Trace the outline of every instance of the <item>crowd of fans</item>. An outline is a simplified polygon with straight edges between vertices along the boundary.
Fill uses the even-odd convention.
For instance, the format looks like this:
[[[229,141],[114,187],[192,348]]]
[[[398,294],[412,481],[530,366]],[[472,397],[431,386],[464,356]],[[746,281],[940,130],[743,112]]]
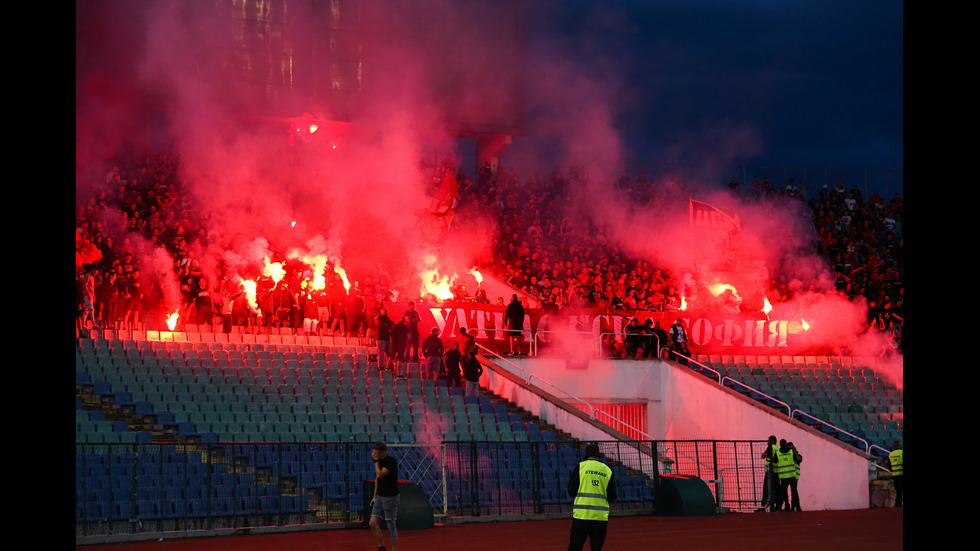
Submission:
[[[134,328],[139,322],[147,302],[153,303],[160,296],[143,288],[138,255],[142,249],[133,242],[137,239],[164,247],[174,257],[189,265],[186,255],[189,240],[198,239],[204,230],[191,220],[191,209],[186,208],[176,184],[179,168],[179,161],[170,153],[151,153],[139,157],[141,162],[115,165],[105,176],[104,181],[98,180],[92,184],[92,194],[86,202],[76,205],[76,276],[82,320],[96,326],[119,325],[124,328]],[[112,236],[127,236],[119,240]]]
[[[141,285],[139,253],[161,247],[167,251],[180,287],[182,320],[204,324],[219,315],[226,325],[286,325],[311,334],[375,335],[377,310],[393,295],[383,274],[358,274],[364,286],[355,286],[349,296],[340,278],[332,273],[324,289],[312,289],[312,273],[290,269],[282,282],[258,277],[255,301],[262,315],[248,302],[239,281],[208,281],[192,253],[207,241],[206,225],[181,187],[179,159],[169,152],[140,155],[137,162],[120,162],[94,185],[94,194],[76,209],[78,319],[82,325],[134,328],[149,305],[160,303],[162,290]],[[631,258],[610,242],[604,225],[575,214],[569,201],[569,189],[580,187],[587,177],[581,170],[555,167],[548,178],[537,175],[523,180],[502,167],[494,172],[484,166],[473,183],[461,175],[460,210],[475,209],[495,214],[501,228],[486,268],[518,290],[538,299],[545,308],[605,308],[630,311],[677,311],[682,299],[679,284],[665,269],[641,258]],[[903,259],[903,201],[898,193],[888,202],[875,192],[866,198],[858,187],[826,186],[814,193],[791,180],[781,189],[764,177],[744,187],[734,177],[727,187],[744,201],[799,201],[807,206],[818,238],[816,248],[834,268],[837,288],[852,299],[862,295],[869,304],[869,323],[895,335],[896,346],[901,346]],[[635,179],[625,172],[613,188],[638,208],[661,201],[668,186],[638,174]],[[778,301],[791,298],[794,291],[780,275],[769,283]],[[490,303],[482,289],[468,300]],[[465,289],[456,289],[457,298],[466,296]],[[112,236],[128,236],[116,242]]]
[[[815,198],[808,201],[819,236],[818,249],[834,266],[837,288],[851,298],[862,296],[869,302],[869,322],[884,330],[900,331],[904,316],[903,307],[903,286],[904,264],[903,241],[903,201],[898,193],[888,202],[875,191],[866,200],[857,185],[847,191],[841,182],[831,189],[823,187]]]
[[[515,287],[558,306],[593,306],[624,310],[675,311],[681,304],[679,284],[665,271],[640,258],[630,258],[608,242],[605,227],[585,218],[570,219],[565,208],[566,191],[582,174],[573,171],[566,177],[558,166],[549,179],[536,178],[526,183],[500,169],[478,197],[495,211],[501,222],[501,236],[495,244],[494,271]],[[834,266],[837,288],[850,298],[865,297],[871,307],[868,321],[885,327],[902,319],[902,200],[898,194],[888,203],[875,192],[866,201],[857,185],[847,191],[840,182],[830,190],[826,185],[813,198],[806,200],[804,191],[792,180],[781,190],[764,177],[761,182],[756,178],[745,191],[734,177],[728,188],[744,201],[802,201],[808,206],[818,238],[817,249]],[[658,201],[658,186],[641,174],[634,180],[625,172],[616,186],[637,208]],[[792,298],[794,290],[782,275],[778,275],[768,283],[777,302]]]
[[[600,307],[623,310],[663,311],[676,310],[680,305],[680,293],[670,274],[642,259],[629,258],[609,242],[605,227],[576,216],[567,209],[568,190],[581,184],[584,175],[575,169],[566,176],[560,167],[555,167],[549,178],[535,177],[525,182],[501,168],[477,190],[476,200],[493,210],[500,222],[501,232],[494,245],[493,272],[512,286],[538,298],[545,307]],[[623,191],[637,200],[652,196],[653,189],[645,179],[639,180],[641,185],[635,186],[622,180],[618,184]]]

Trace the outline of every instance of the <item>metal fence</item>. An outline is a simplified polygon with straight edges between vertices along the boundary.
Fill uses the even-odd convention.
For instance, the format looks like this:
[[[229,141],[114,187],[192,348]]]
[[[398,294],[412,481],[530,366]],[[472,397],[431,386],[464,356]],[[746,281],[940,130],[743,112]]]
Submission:
[[[566,494],[571,471],[583,458],[579,445],[568,442],[532,442],[513,444],[469,442],[446,442],[446,448],[450,512],[456,516],[521,516],[571,513],[572,499]],[[657,468],[649,443],[633,442],[599,442],[600,448],[614,472],[619,498],[612,506],[614,511],[653,511]]]
[[[125,534],[207,531],[264,527],[363,522],[367,492],[374,475],[370,454],[373,443],[270,443],[76,444],[76,539]],[[399,478],[417,484],[428,497],[437,517],[521,517],[570,514],[572,501],[566,493],[570,472],[582,459],[582,444],[567,442],[447,442],[433,445],[389,445],[389,452],[399,463]],[[613,512],[654,512],[659,473],[696,475],[709,483],[718,505],[739,511],[754,508],[761,498],[763,474],[761,455],[766,442],[673,442],[629,441],[598,443],[613,471],[619,498],[613,505]]]
[[[658,456],[666,459],[667,467],[663,474],[678,474],[698,477],[706,482],[714,495],[716,505],[736,512],[752,512],[758,507],[762,499],[762,492],[765,479],[764,460],[760,458],[766,448],[766,441],[657,441]]]

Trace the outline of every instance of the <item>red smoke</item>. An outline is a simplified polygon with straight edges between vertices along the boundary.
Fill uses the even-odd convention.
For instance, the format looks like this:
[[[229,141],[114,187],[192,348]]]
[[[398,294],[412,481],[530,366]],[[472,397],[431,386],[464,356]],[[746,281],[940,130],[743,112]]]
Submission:
[[[562,200],[579,227],[591,220],[619,248],[668,271],[694,308],[761,311],[766,298],[775,310],[812,323],[808,337],[844,350],[872,352],[879,344],[864,332],[865,305],[844,300],[834,291],[832,274],[812,245],[815,238],[802,202],[743,203],[727,194],[703,192],[659,173],[657,198],[648,205],[631,205],[612,186],[629,158],[615,124],[630,102],[617,74],[621,64],[537,41],[522,54],[520,30],[508,27],[508,10],[522,10],[520,3],[430,1],[386,4],[374,2],[285,2],[291,12],[259,11],[237,20],[230,12],[232,3],[99,1],[77,2],[76,163],[82,197],[91,173],[107,172],[112,158],[134,147],[173,145],[180,157],[182,186],[193,208],[190,215],[203,231],[189,252],[214,285],[220,276],[250,278],[259,273],[266,257],[282,261],[291,253],[325,255],[346,270],[352,281],[378,276],[409,295],[417,292],[424,256],[415,238],[417,212],[430,206],[435,185],[419,160],[435,161],[454,151],[460,126],[502,121],[516,128],[527,122],[529,133],[550,140],[550,147],[517,147],[504,153],[506,161],[540,171],[558,162],[586,173]],[[727,122],[716,128],[698,128],[679,138],[672,159],[698,158],[710,170],[764,147],[751,124]],[[691,231],[687,203],[692,196],[741,218],[738,269],[722,269],[698,256],[704,245]],[[487,257],[497,224],[492,215],[465,209],[468,198],[463,194],[451,237],[437,260],[441,273],[464,273]],[[308,82],[312,54],[303,51],[286,58],[284,43],[274,64],[248,53],[262,50],[248,40],[281,41],[280,30],[300,40],[333,44],[359,62],[321,70],[330,77],[316,86]],[[160,247],[134,243],[165,303],[175,300],[172,263]],[[291,141],[294,121],[344,119],[350,126],[319,124],[315,139]],[[710,295],[707,285],[729,283],[739,294]],[[513,116],[517,100],[527,99],[528,121]],[[358,41],[346,41],[343,34],[355,27],[361,33]]]

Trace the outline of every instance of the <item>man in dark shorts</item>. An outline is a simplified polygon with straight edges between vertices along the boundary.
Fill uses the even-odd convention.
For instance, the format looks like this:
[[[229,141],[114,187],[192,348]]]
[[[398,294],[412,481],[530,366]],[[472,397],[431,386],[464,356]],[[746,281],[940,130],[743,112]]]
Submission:
[[[399,502],[398,469],[396,460],[387,453],[387,446],[383,443],[377,443],[372,450],[371,458],[375,466],[375,483],[374,496],[371,501],[372,508],[370,522],[370,528],[379,546],[379,551],[386,551],[383,541],[379,518],[384,518],[389,525],[392,541],[392,551],[397,551],[398,543],[398,535],[396,524]]]

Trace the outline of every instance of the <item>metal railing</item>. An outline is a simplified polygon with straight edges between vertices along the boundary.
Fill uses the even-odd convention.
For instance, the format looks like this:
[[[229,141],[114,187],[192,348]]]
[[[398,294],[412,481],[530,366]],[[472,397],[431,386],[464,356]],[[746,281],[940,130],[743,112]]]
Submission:
[[[594,416],[594,408],[583,400],[570,394],[546,380],[540,377],[534,375],[519,365],[502,356],[496,352],[478,343],[477,347],[493,357],[498,361],[509,365],[516,370],[523,374],[522,378],[525,385],[530,385],[533,378],[535,378],[542,383],[546,385],[553,390],[558,392],[565,398],[570,398],[576,402],[585,404],[589,409],[590,418]]]
[[[537,356],[542,342],[546,345],[552,344],[552,341],[548,339],[541,339],[540,335],[579,335],[583,337],[587,340],[592,340],[596,337],[593,332],[585,331],[573,331],[567,330],[563,331],[557,330],[540,330],[534,333],[532,344],[533,343],[530,354],[533,356]]]
[[[613,415],[596,409],[593,405],[569,393],[545,379],[537,376],[531,373],[522,367],[507,359],[490,349],[478,344],[478,347],[493,356],[499,361],[503,362],[522,372],[525,385],[530,385],[532,380],[536,379],[551,389],[557,392],[567,404],[571,398],[571,404],[581,404],[587,408],[590,419],[598,421],[596,413],[600,413],[624,427],[625,427],[646,438],[651,438],[651,435],[640,429],[635,427]]]
[[[176,532],[217,532],[257,528],[336,524],[347,525],[363,522],[374,474],[370,453],[373,443],[321,442],[313,443],[113,444],[76,444],[76,542],[92,542],[112,536],[149,539]],[[446,442],[434,445],[389,445],[389,453],[399,462],[399,478],[418,484],[438,517],[514,517],[570,515],[572,502],[567,492],[570,472],[583,458],[583,443],[536,441],[532,442]],[[674,465],[677,472],[717,481],[723,469],[764,469],[754,448],[762,449],[764,442],[726,442],[602,441],[597,443],[616,476],[618,497],[612,512],[653,512],[658,478],[665,466]],[[755,488],[747,481],[741,486],[725,477],[724,483],[714,482],[713,487],[725,490],[717,502],[732,509],[747,508],[746,503],[759,501]],[[677,462],[664,461],[668,450],[674,450]]]
[[[870,456],[870,449],[868,440],[860,437],[852,433],[840,428],[809,413],[803,411],[799,409],[794,409],[790,417],[794,418],[798,415],[809,419],[817,424],[821,425],[839,433],[844,434],[863,444],[863,446],[857,446],[864,451],[866,455]]]
[[[849,437],[859,444],[858,448],[865,452],[866,456],[871,457],[873,448],[879,450],[886,456],[889,451],[880,446],[872,444],[868,440],[815,416],[749,385],[727,376],[723,376],[717,371],[691,358],[681,355],[691,364],[696,364],[700,369],[709,371],[714,374],[718,384],[723,386],[729,383],[734,387],[739,387],[748,391],[748,396],[757,401],[765,401],[774,403],[777,405],[767,404],[775,410],[777,406],[786,409],[786,416],[791,419],[795,419],[797,415],[810,420],[810,422],[801,419],[802,423],[815,424],[826,427],[832,431]]]
[[[448,471],[454,474],[454,482],[450,482],[450,501],[454,516],[497,517],[540,515],[570,515],[572,500],[566,492],[571,471],[583,459],[580,445],[567,442],[532,442],[524,444],[494,444],[475,442],[446,443],[447,456],[449,460]],[[654,506],[653,478],[619,465],[614,468],[614,477],[618,475],[617,488],[622,488],[619,499],[612,506],[613,511],[652,511]],[[600,448],[611,465],[627,462],[646,465],[650,471],[656,472],[649,455],[645,456],[632,442],[598,442]]]
[[[743,388],[749,392],[749,397],[757,401],[761,401],[760,398],[773,402],[782,407],[786,408],[786,413],[787,417],[792,417],[793,409],[790,405],[753,387],[745,384],[735,379],[725,376],[720,383],[724,386],[727,383],[731,383],[732,387],[737,386]],[[769,403],[768,405],[774,409],[777,407]]]
[[[660,355],[663,350],[658,336],[654,334],[642,334],[619,332],[604,332],[599,335],[596,349],[597,353],[600,357],[603,356],[602,346],[606,336],[618,336],[644,338],[648,338],[652,337],[656,339],[657,345],[657,353],[654,358],[660,359]]]
[[[891,451],[881,446],[879,446],[875,444],[871,444],[869,447],[869,453],[871,449],[876,449],[881,451],[882,458],[883,457],[887,457]]]
[[[502,332],[507,349],[511,346],[511,339],[515,337],[515,334],[520,334],[518,348],[520,348],[520,343],[525,342],[525,336],[528,348],[528,355],[532,356],[536,355],[536,339],[531,330],[524,330],[516,331],[505,328],[501,330],[494,330]],[[497,345],[499,346],[503,349],[503,345]]]

